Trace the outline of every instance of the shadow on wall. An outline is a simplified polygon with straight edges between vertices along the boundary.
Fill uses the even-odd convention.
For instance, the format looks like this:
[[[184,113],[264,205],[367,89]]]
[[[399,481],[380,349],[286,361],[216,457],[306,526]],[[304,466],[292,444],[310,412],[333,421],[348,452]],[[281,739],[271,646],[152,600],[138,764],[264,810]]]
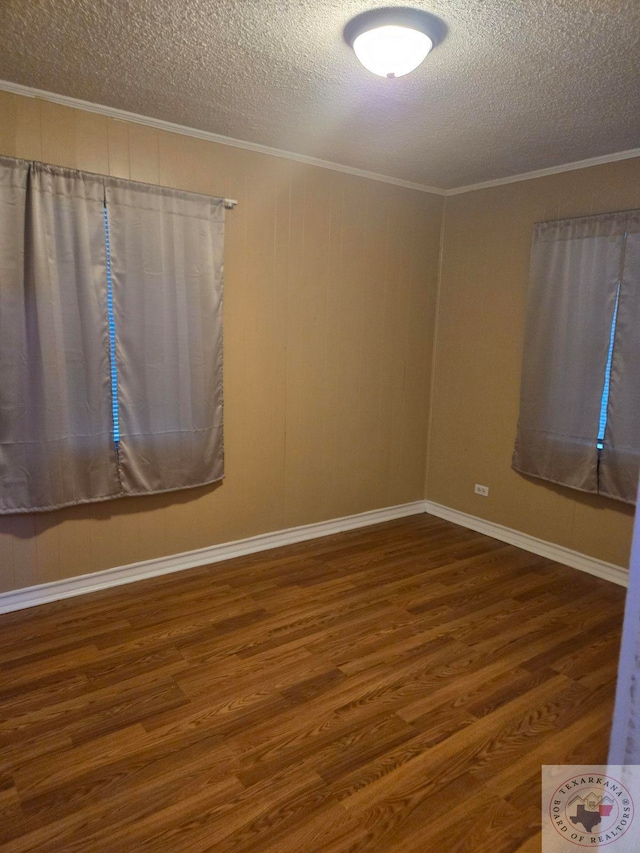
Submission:
[[[521,477],[528,482],[571,501],[595,509],[604,509],[618,512],[633,518],[635,514],[635,506],[606,496],[592,493],[584,492],[558,484],[553,483],[521,472],[515,472]]]
[[[193,503],[223,487],[224,480],[210,484],[162,493],[137,496],[126,496],[34,513],[23,513],[0,516],[0,535],[7,535],[29,540],[36,535],[35,519],[38,519],[38,535],[70,520],[92,520],[99,521],[106,520],[114,516],[123,516],[156,511],[172,506]]]

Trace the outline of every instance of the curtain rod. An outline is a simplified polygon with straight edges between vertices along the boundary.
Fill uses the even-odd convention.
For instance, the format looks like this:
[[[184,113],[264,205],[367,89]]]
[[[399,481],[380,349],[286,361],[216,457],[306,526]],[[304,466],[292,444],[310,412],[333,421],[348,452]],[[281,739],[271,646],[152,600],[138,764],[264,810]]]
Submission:
[[[68,167],[64,167],[35,160],[31,160],[24,158],[20,158],[10,157],[6,155],[0,155],[0,159],[19,161],[29,164],[33,163],[38,165],[47,166],[64,171],[79,173],[95,178],[104,178],[113,177],[117,180],[125,180],[133,184],[138,184],[144,186],[149,186],[162,189],[172,189],[178,192],[184,192],[193,195],[200,195],[215,199],[220,197],[212,196],[208,194],[182,190],[176,187],[169,187],[159,184],[153,184],[146,182],[134,181],[130,179],[120,179],[101,173],[95,173]],[[222,198],[225,209],[232,210],[238,205],[238,200],[229,198]]]
[[[640,210],[639,208],[624,209],[620,210],[607,211],[599,213],[581,215],[573,217],[565,217],[549,220],[543,220],[534,222],[534,225],[543,224],[552,224],[571,221],[578,219],[594,219],[605,216],[609,216],[629,214],[634,214]]]

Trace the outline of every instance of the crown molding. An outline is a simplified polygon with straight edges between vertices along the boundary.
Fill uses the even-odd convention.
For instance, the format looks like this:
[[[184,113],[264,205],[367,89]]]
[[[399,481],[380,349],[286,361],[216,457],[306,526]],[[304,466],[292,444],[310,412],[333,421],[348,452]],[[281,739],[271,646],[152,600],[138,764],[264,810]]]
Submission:
[[[497,179],[444,190],[445,196],[453,196],[483,189],[495,187],[507,184],[529,180],[570,171],[577,170],[633,158],[640,157],[640,148],[628,150],[577,161]]]
[[[113,118],[213,142],[330,170],[429,194],[447,197],[585,168],[640,157],[640,148],[623,151],[486,181],[448,189],[426,185],[368,171],[313,157],[242,140],[190,127],[47,91],[0,79],[0,91],[43,100]]]
[[[8,81],[0,80],[0,91],[43,100],[73,108],[80,109],[113,118],[208,141],[297,162],[421,192],[441,196],[446,194],[445,190],[332,162],[306,155],[245,141],[151,117],[30,87]]]

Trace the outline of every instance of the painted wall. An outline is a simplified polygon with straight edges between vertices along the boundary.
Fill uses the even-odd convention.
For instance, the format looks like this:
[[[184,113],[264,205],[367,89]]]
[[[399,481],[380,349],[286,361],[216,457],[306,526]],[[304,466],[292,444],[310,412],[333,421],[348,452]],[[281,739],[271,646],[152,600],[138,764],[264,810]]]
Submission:
[[[225,267],[225,380],[226,478],[223,484],[170,495],[125,499],[41,514],[0,517],[0,592],[281,529],[423,498],[435,300],[442,201],[440,197],[129,123],[33,99],[0,93],[0,154],[239,199],[238,208],[227,216]]]
[[[425,497],[424,466],[428,499],[620,565],[627,565],[633,515],[630,507],[522,477],[509,468],[516,424],[530,243],[534,221],[640,206],[640,158],[449,197],[446,204],[437,322],[435,318],[442,198],[422,193],[0,92],[0,153],[239,199],[239,207],[227,217],[225,315],[226,479],[221,486],[150,497],[125,499],[41,514],[0,517],[0,592]],[[473,495],[474,482],[490,486],[488,499]]]
[[[537,221],[640,207],[640,158],[460,194],[446,199],[442,264],[436,336],[431,428],[426,494],[430,500],[619,565],[628,565],[634,508],[611,500],[588,496],[517,474],[510,466],[518,414],[520,373],[532,226]],[[474,495],[474,483],[489,485],[489,498]]]

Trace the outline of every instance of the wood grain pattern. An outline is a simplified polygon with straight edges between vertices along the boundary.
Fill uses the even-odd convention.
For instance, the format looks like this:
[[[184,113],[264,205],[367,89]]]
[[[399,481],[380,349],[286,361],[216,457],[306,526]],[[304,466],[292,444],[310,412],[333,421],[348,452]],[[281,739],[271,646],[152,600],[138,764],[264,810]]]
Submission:
[[[593,763],[605,761],[625,593],[617,587],[425,514],[4,616],[0,620],[0,851],[159,851],[262,853],[441,853],[531,853],[540,848],[540,768],[543,763]]]

